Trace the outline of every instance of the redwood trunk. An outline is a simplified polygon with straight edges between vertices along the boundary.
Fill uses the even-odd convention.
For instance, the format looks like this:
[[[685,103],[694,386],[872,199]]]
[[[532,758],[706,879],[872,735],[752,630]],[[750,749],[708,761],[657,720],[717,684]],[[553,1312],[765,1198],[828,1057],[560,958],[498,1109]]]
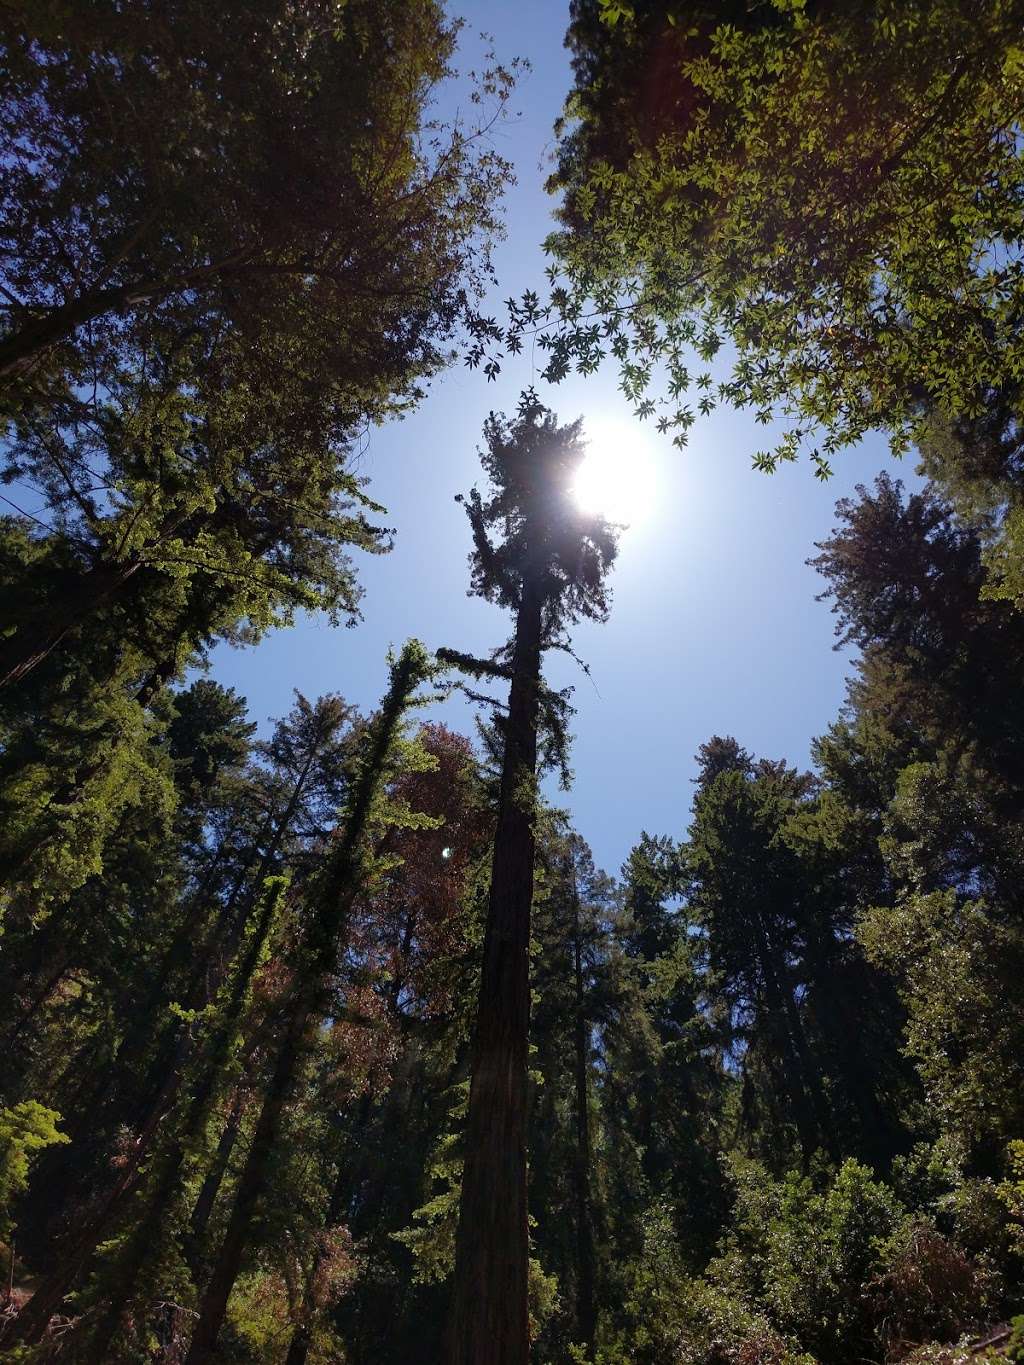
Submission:
[[[574,967],[576,1002],[575,1039],[575,1087],[577,1142],[576,1184],[577,1244],[577,1325],[588,1356],[592,1356],[596,1326],[595,1291],[595,1264],[591,1200],[591,1146],[588,1095],[588,1023],[585,1004],[579,896],[573,864],[572,871],[572,889],[574,924]]]
[[[542,591],[534,575],[526,575],[518,613],[475,1042],[456,1251],[454,1292],[448,1349],[449,1365],[527,1365],[529,1355],[526,1109],[529,1014],[528,954],[534,871],[534,806],[541,647]]]

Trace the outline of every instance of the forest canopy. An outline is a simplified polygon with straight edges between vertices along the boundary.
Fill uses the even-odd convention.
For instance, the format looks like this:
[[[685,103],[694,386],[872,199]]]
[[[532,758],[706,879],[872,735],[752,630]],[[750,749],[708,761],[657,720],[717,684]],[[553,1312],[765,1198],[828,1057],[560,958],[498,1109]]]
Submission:
[[[503,139],[523,62],[492,56],[454,97],[462,23],[437,0],[11,0],[0,13],[0,601],[0,1355],[20,1365],[994,1365],[1024,1359],[1024,475],[1021,434],[1023,4],[1015,0],[571,1],[566,14],[572,82],[554,138],[549,280],[487,316],[513,163]],[[598,791],[629,853],[610,874],[573,809],[574,697],[556,668],[617,623],[611,592],[632,531],[578,495],[598,417],[554,412],[558,381],[615,362],[625,400],[671,441],[722,403],[750,411],[749,452],[763,473],[807,449],[822,480],[840,451],[879,430],[917,466],[848,484],[807,557],[849,669],[844,699],[804,754],[761,752],[750,708],[676,764],[666,819],[644,830],[641,787],[677,745],[693,689],[621,660],[631,716],[600,742],[642,764]],[[385,508],[360,456],[371,434],[428,402],[427,385],[460,359],[464,396],[518,363],[528,383],[506,412],[481,410],[478,483],[453,486],[471,597],[454,635],[392,646],[372,701],[360,686],[358,629],[316,690],[294,688],[272,719],[217,673],[228,644],[248,659],[253,693],[270,638],[382,616],[392,636],[408,602],[363,592],[364,566],[415,529]],[[399,475],[447,479],[442,418],[426,452],[407,437]],[[643,602],[662,643],[684,630],[680,596]],[[415,508],[437,563],[451,547],[426,498]],[[709,531],[757,576],[726,517]],[[762,692],[763,640],[748,639],[743,663]],[[756,452],[756,426],[786,422],[776,450]],[[687,666],[716,676],[717,661],[690,639]],[[627,442],[611,461],[620,483],[637,476]],[[722,614],[710,573],[686,588]]]

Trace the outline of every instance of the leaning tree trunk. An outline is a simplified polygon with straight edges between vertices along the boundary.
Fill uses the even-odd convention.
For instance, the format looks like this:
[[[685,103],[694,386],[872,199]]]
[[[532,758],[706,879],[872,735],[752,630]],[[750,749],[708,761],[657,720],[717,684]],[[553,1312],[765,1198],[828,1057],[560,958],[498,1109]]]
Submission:
[[[198,1280],[197,1268],[201,1265],[202,1249],[205,1243],[209,1222],[241,1131],[244,1108],[243,1094],[240,1088],[234,1096],[209,1169],[204,1178],[191,1215],[186,1240],[186,1256],[194,1272],[193,1278]]]
[[[206,1047],[200,1054],[181,1121],[166,1150],[156,1156],[142,1208],[133,1231],[117,1259],[116,1270],[106,1308],[89,1341],[96,1360],[112,1359],[111,1348],[134,1296],[137,1283],[150,1264],[153,1251],[162,1247],[171,1235],[165,1226],[189,1153],[209,1121],[211,1110],[236,1045],[236,1037],[257,971],[272,936],[283,900],[286,883],[282,878],[265,888],[261,911],[236,964],[227,997],[216,1019]]]
[[[362,884],[366,836],[372,809],[384,782],[388,761],[400,732],[402,719],[416,689],[430,674],[423,648],[414,642],[406,647],[393,671],[390,689],[367,737],[367,751],[353,779],[340,838],[312,895],[309,926],[292,1003],[257,1123],[238,1182],[227,1228],[200,1305],[199,1315],[185,1365],[205,1365],[212,1360],[231,1292],[238,1275],[257,1205],[265,1189],[270,1158],[278,1137],[284,1112],[310,1046],[310,1035],[317,1029],[330,1006],[330,976],[334,973],[351,908]]]
[[[526,1108],[529,1013],[528,951],[534,872],[534,818],[541,647],[542,591],[534,575],[526,575],[518,612],[475,1041],[456,1250],[454,1292],[447,1354],[450,1365],[527,1365],[529,1353]]]
[[[9,333],[0,343],[0,388],[6,387],[31,371],[53,348],[70,339],[78,329],[107,315],[121,313],[140,304],[158,300],[178,290],[207,283],[215,284],[217,280],[245,267],[252,256],[252,249],[243,247],[222,259],[175,275],[140,279],[116,286],[89,290],[26,321]],[[136,244],[152,224],[152,218],[131,233],[130,244]]]

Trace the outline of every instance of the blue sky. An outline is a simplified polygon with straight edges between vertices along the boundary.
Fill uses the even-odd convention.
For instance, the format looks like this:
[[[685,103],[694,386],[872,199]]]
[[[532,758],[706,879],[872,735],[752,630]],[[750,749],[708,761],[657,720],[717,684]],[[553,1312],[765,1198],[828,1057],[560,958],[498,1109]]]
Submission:
[[[568,659],[550,658],[546,675],[555,686],[575,685],[574,788],[554,798],[569,809],[600,864],[615,873],[642,830],[681,836],[688,821],[695,749],[713,733],[734,734],[753,753],[807,765],[811,738],[829,725],[842,701],[847,662],[833,651],[833,620],[827,604],[814,601],[822,584],[804,562],[832,526],[834,501],[893,462],[877,438],[835,460],[836,476],[823,486],[805,463],[766,476],[750,469],[751,453],[766,444],[765,432],[745,413],[723,411],[697,423],[685,452],[633,419],[610,370],[596,377],[536,387],[564,423],[582,415],[587,436],[619,447],[624,468],[641,458],[649,462],[656,490],[651,514],[623,533],[610,622],[578,629],[575,648],[591,668],[590,680]],[[369,711],[385,687],[387,648],[415,635],[428,644],[484,654],[507,637],[510,622],[498,609],[466,596],[469,531],[454,495],[478,481],[477,446],[489,410],[513,411],[520,391],[536,379],[529,355],[507,364],[497,384],[460,366],[438,379],[416,413],[373,433],[358,466],[398,534],[391,555],[360,559],[364,621],[352,630],[310,618],[248,650],[217,649],[211,675],[243,692],[260,724],[288,712],[294,687],[311,697],[334,690]],[[491,33],[499,57],[525,56],[533,64],[512,101],[517,114],[494,138],[519,175],[507,203],[508,236],[496,256],[499,299],[543,283],[542,241],[550,227],[551,202],[542,190],[552,131],[571,77],[563,40],[568,8],[551,0],[478,0],[454,8],[467,18],[464,65],[477,64],[480,29]],[[435,713],[455,728],[472,733],[472,712],[455,699]],[[895,471],[915,483],[909,460]]]

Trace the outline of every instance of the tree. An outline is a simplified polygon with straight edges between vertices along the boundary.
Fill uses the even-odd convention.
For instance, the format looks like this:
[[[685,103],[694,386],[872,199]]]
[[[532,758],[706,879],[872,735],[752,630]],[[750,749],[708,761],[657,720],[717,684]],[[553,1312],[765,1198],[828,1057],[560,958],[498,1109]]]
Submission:
[[[566,645],[567,626],[583,617],[603,621],[609,609],[604,577],[615,557],[615,532],[603,520],[582,514],[570,501],[571,476],[583,454],[579,423],[560,429],[555,418],[528,393],[512,422],[492,414],[485,427],[486,448],[480,456],[492,488],[485,499],[475,488],[465,502],[475,545],[470,559],[473,592],[517,614],[514,638],[491,664],[449,654],[479,675],[506,677],[510,683],[508,711],[501,724],[504,747],[472,1071],[448,1356],[453,1365],[525,1365],[529,1354],[526,1095],[529,1018],[529,945],[534,866],[538,731],[545,695],[540,674],[543,650]]]
[[[201,1301],[199,1314],[186,1359],[187,1365],[204,1365],[214,1351],[256,1208],[267,1181],[269,1156],[278,1137],[285,1105],[304,1063],[311,1031],[320,1028],[329,1000],[329,979],[337,964],[353,904],[371,871],[373,856],[366,836],[372,822],[381,818],[385,784],[400,743],[402,723],[418,688],[431,676],[433,666],[422,646],[414,640],[405,646],[400,657],[392,663],[390,685],[380,709],[367,728],[358,753],[334,844],[308,893],[308,917],[282,1031],[250,1144],[238,1181],[228,1222]]]
[[[0,34],[9,84],[2,141],[3,265],[0,283],[0,384],[6,436],[2,475],[17,513],[0,521],[0,584],[10,605],[0,656],[0,725],[10,717],[16,740],[5,744],[5,872],[31,889],[74,890],[73,878],[102,866],[103,842],[127,804],[157,801],[141,761],[152,698],[221,639],[250,643],[305,608],[352,620],[360,597],[348,549],[382,550],[389,542],[347,460],[366,427],[417,401],[421,382],[448,360],[448,344],[486,275],[497,201],[510,168],[487,144],[488,105],[499,114],[511,87],[511,72],[492,68],[475,94],[481,126],[445,125],[426,113],[433,88],[450,76],[456,33],[433,0],[378,4],[317,1],[298,10],[281,0],[205,9],[189,0],[160,0],[156,7],[102,2],[74,12],[48,1],[5,9]],[[49,773],[32,739],[41,721],[68,750]],[[65,876],[46,848],[57,841],[84,849]]]
[[[9,80],[2,148],[4,334],[0,360],[10,411],[107,380],[153,342],[175,345],[195,330],[237,347],[252,394],[268,384],[285,406],[312,408],[327,387],[348,409],[392,395],[411,398],[417,378],[437,367],[495,225],[493,197],[508,174],[502,159],[480,145],[478,130],[432,124],[425,112],[431,91],[448,76],[457,30],[432,0],[375,4],[318,0],[299,9],[276,0],[208,8],[189,0],[161,0],[157,7],[101,3],[73,11],[49,1],[7,7],[0,33]],[[510,75],[498,70],[484,80],[500,104]]]
[[[544,378],[560,379],[572,368],[591,374],[606,355],[618,360],[623,390],[645,416],[657,408],[649,392],[656,375],[667,370],[664,426],[683,442],[696,414],[723,400],[750,407],[762,421],[781,413],[789,424],[777,447],[754,458],[764,469],[808,446],[823,478],[832,453],[874,427],[888,428],[898,450],[923,431],[932,410],[956,419],[978,415],[991,389],[1017,392],[1024,271],[1016,246],[1021,230],[1021,148],[1016,132],[1022,78],[1019,0],[937,0],[925,6],[906,0],[846,5],[807,0],[711,4],[697,0],[574,0],[567,40],[575,67],[550,186],[558,196],[562,227],[548,240],[553,285],[546,301],[533,292],[512,306],[506,332],[481,341],[518,350],[526,334],[538,333],[549,354]],[[730,377],[716,383],[709,364],[726,342],[736,350]]]

